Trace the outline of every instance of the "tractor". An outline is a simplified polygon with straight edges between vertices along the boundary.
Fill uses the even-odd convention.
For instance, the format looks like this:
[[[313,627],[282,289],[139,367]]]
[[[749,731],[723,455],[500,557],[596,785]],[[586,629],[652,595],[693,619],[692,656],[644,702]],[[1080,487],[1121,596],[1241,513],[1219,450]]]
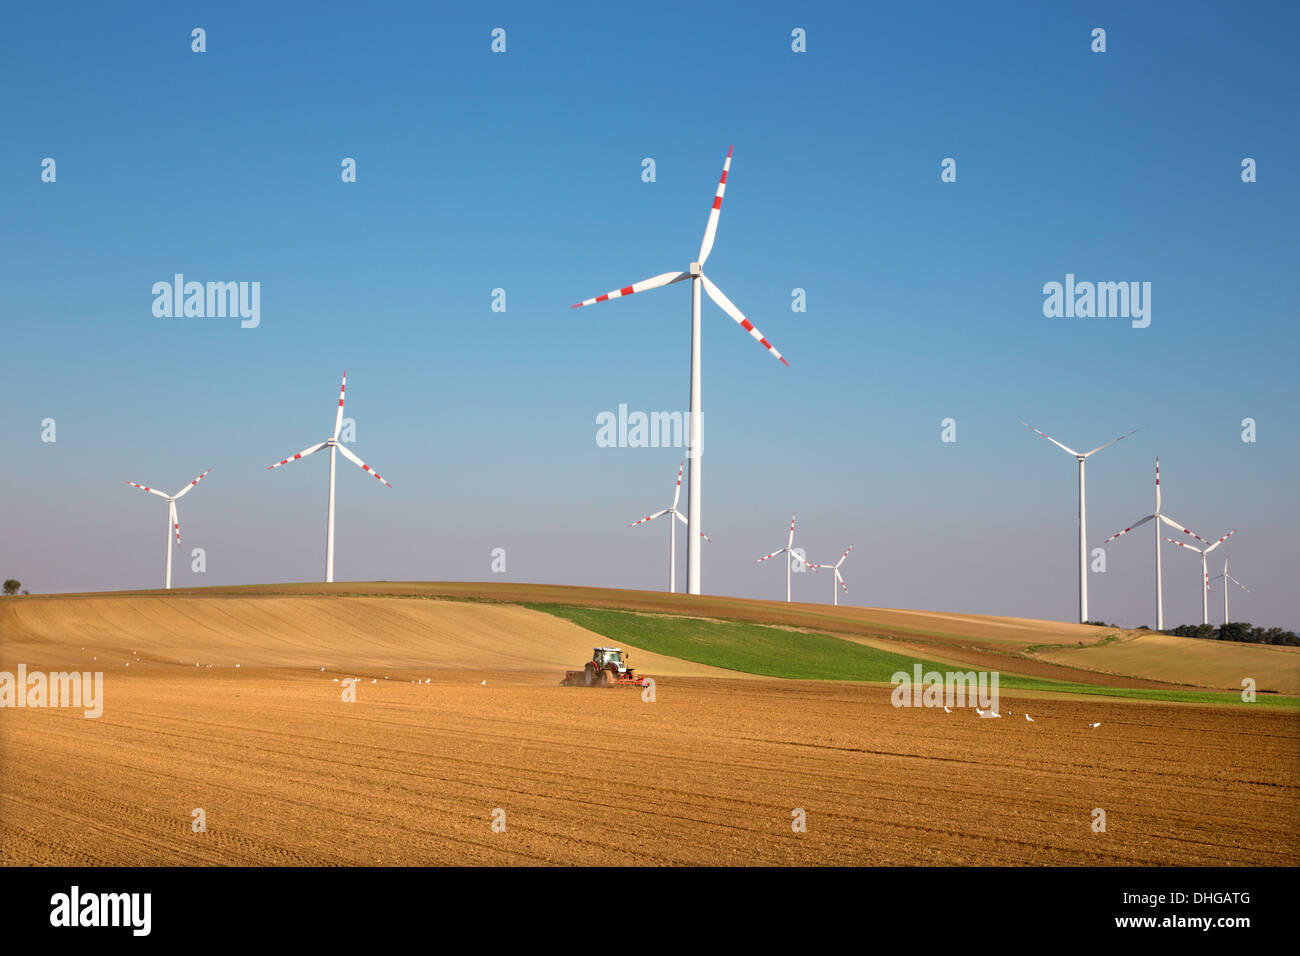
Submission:
[[[647,686],[646,677],[636,675],[630,666],[623,650],[613,647],[594,647],[591,658],[582,670],[567,671],[561,683],[565,686],[600,686],[604,687],[623,686]]]

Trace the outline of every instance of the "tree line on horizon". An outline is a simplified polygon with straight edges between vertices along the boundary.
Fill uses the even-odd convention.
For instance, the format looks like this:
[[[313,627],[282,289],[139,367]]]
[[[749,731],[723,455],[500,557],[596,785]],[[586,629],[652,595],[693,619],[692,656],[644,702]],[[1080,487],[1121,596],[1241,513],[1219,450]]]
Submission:
[[[1300,639],[1295,632],[1278,627],[1255,627],[1247,622],[1232,622],[1222,625],[1181,625],[1166,632],[1172,635],[1201,639],[1275,645],[1300,646]]]
[[[1300,646],[1300,637],[1294,632],[1278,627],[1263,628],[1254,626],[1247,622],[1231,622],[1223,625],[1181,625],[1163,632],[1170,635],[1198,639],[1226,641],[1259,644],[1291,646]],[[1108,624],[1098,621],[1088,621],[1090,625],[1121,629],[1119,625]],[[1140,625],[1136,630],[1153,631],[1147,625]]]

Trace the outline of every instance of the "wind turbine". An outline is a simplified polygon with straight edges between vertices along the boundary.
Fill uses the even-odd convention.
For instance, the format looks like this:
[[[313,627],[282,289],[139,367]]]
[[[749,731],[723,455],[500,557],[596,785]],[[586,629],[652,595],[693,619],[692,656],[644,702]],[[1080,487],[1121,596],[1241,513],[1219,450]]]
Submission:
[[[701,287],[718,306],[785,365],[790,364],[718,287],[703,274],[702,268],[713,247],[733,149],[729,148],[696,261],[691,262],[687,271],[665,273],[573,305],[577,308],[691,279],[692,289],[691,332],[690,411],[688,458],[692,466],[689,476],[688,543],[688,594],[700,594],[700,542],[702,535],[702,509],[701,504],[702,464],[701,325],[700,317]]]
[[[127,484],[160,497],[168,501],[168,523],[165,542],[165,589],[171,589],[172,555],[172,549],[171,538],[174,532],[176,546],[179,547],[180,541],[178,515],[175,502],[182,497],[205,476],[212,470],[208,469],[175,494],[170,496],[157,489],[128,481]]]
[[[1208,594],[1210,588],[1207,563],[1207,555],[1234,534],[1236,528],[1213,543],[1202,549],[1181,541],[1166,537],[1166,540],[1180,547],[1192,550],[1200,554],[1202,567],[1203,589],[1203,625],[1208,625]]]
[[[335,491],[336,451],[340,452],[364,471],[391,488],[391,484],[383,478],[342,444],[338,440],[343,420],[344,396],[346,385],[346,372],[344,372],[340,391],[335,424],[332,437],[316,444],[267,468],[271,470],[310,455],[327,446],[330,450],[329,487],[326,538],[326,558],[325,581],[329,584],[333,581]]]
[[[685,462],[679,464],[679,468],[673,502],[671,506],[628,525],[628,527],[634,527],[651,521],[666,514],[670,516],[670,549],[669,572],[669,593],[675,593],[675,526],[674,519],[688,525],[687,519],[676,507],[679,501],[683,467]],[[707,541],[711,540],[700,531],[701,536]]]
[[[838,592],[835,586],[837,582],[847,595],[847,588],[841,575],[839,570],[850,552],[854,549],[851,544],[834,565],[816,564],[811,564],[807,565],[819,572],[822,568],[833,569],[832,587],[833,597],[833,604],[838,605]]]
[[[1156,631],[1163,631],[1162,573],[1160,544],[1160,521],[1169,526],[1204,543],[1209,543],[1161,512],[1161,494],[1159,472],[1159,461],[1157,456],[1155,467],[1155,510],[1153,514],[1146,516],[1132,525],[1106,539],[1105,544],[1150,521],[1157,519],[1155,526],[1156,564]]]
[[[1088,611],[1087,588],[1086,502],[1085,489],[1085,462],[1088,457],[1140,430],[1142,426],[1086,453],[1079,453],[1021,420],[1021,424],[1048,440],[1076,458],[1078,463],[1079,495],[1078,521],[1079,561],[1079,606],[1080,622],[1085,623],[1089,620]]]
[[[757,559],[755,563],[759,564],[779,554],[787,553],[787,602],[791,602],[791,561],[795,556],[793,545],[793,539],[795,520],[795,514],[792,514],[792,518],[787,545],[783,548]]]
[[[1224,579],[1224,622],[1225,626],[1229,622],[1228,607],[1228,592],[1227,583],[1230,581],[1250,594],[1251,590],[1228,573],[1228,561],[1225,557],[1224,569],[1223,573],[1211,580]]]

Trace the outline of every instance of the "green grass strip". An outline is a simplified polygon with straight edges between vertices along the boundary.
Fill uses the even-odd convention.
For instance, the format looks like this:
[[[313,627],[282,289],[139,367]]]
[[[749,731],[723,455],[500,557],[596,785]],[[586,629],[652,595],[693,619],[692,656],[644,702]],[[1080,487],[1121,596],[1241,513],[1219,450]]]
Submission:
[[[888,683],[898,670],[912,674],[915,663],[921,663],[923,671],[964,671],[976,669],[883,650],[826,634],[797,631],[767,625],[531,602],[523,606],[564,619],[608,639],[611,643],[733,671],[771,677],[807,680],[838,680]],[[999,671],[999,689],[1042,691],[1160,701],[1247,706],[1236,693],[1110,687],[1034,677]],[[1300,707],[1300,698],[1260,693],[1256,703],[1267,706]]]

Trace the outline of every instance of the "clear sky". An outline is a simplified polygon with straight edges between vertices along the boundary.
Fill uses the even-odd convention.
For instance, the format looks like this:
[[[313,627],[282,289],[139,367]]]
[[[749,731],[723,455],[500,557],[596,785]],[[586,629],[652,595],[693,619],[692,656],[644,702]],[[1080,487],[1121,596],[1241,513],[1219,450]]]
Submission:
[[[505,548],[508,579],[657,589],[666,583],[667,524],[625,525],[669,504],[682,448],[598,448],[595,417],[604,410],[674,411],[688,407],[690,290],[685,283],[576,311],[571,303],[689,263],[695,257],[727,147],[736,148],[709,275],[792,362],[785,369],[706,299],[703,307],[705,591],[780,598],[784,570],[753,559],[783,545],[791,511],[799,511],[795,543],[823,562],[856,545],[844,568],[851,603],[1070,619],[1076,614],[1076,466],[1069,456],[1016,423],[1019,417],[1083,451],[1143,424],[1147,428],[1088,461],[1090,546],[1151,511],[1153,458],[1161,456],[1165,512],[1209,539],[1239,529],[1219,551],[1252,592],[1231,595],[1234,619],[1300,628],[1296,342],[1298,10],[1294,3],[848,4],[291,5],[225,4],[6,5],[0,17],[0,324],[0,573],[38,592],[160,586],[166,503],[126,486],[128,480],[175,490],[208,467],[213,472],[181,502],[177,586],[321,579],[327,456],[268,472],[266,466],[328,436],[344,369],[357,453],[393,483],[390,490],[339,459],[336,580],[492,579],[491,550]],[[1153,625],[1154,551],[1149,526],[1107,546],[1107,573],[1090,575],[1092,618]],[[260,320],[155,317],[153,285],[178,273],[190,280],[260,282]],[[1151,282],[1151,320],[1045,317],[1043,285],[1080,280]],[[1164,546],[1166,624],[1200,622],[1199,560]],[[796,600],[830,600],[826,573],[795,577]],[[1257,183],[1242,182],[1242,158],[1256,160]],[[191,52],[193,27],[206,30],[206,53]],[[1093,28],[1106,29],[1106,52],[1091,52]],[[206,551],[206,573],[189,569],[194,547]],[[341,181],[343,158],[356,160],[356,183]],[[491,52],[493,28],[505,29],[506,52]],[[941,442],[943,419],[956,420],[956,442]],[[1256,420],[1257,441],[1242,442],[1243,418]],[[947,157],[956,159],[956,183],[939,177]],[[41,181],[44,158],[55,159],[56,182]],[[794,28],[806,30],[806,52],[792,51]]]

